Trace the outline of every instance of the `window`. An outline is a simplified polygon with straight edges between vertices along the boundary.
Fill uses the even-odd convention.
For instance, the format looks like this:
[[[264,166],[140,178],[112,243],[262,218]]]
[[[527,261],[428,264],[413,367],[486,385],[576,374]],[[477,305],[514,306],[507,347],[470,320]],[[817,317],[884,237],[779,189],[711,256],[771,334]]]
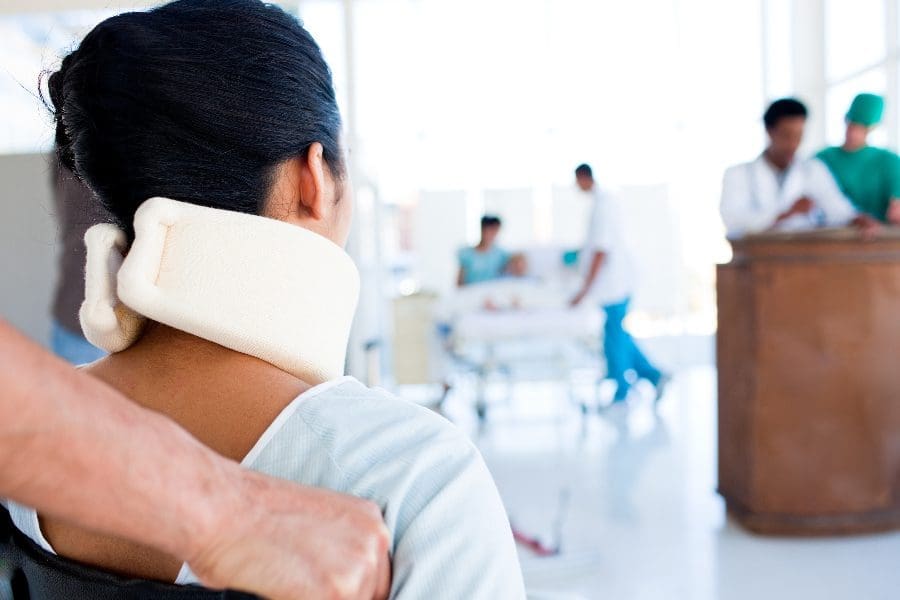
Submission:
[[[765,80],[765,92],[768,100],[794,95],[793,74],[793,53],[792,49],[794,40],[792,28],[793,16],[792,3],[784,0],[765,0],[763,4],[764,14],[763,28],[764,32]]]
[[[869,67],[884,61],[886,54],[886,0],[826,0],[826,42],[825,46],[827,79],[831,82],[852,76]]]
[[[846,112],[854,96],[862,91],[884,95],[886,103],[884,125],[874,130],[869,139],[870,144],[895,148],[900,135],[897,130],[900,98],[898,79],[898,31],[900,23],[889,25],[887,21],[889,17],[900,19],[897,15],[900,4],[897,0],[864,0],[849,2],[838,0],[826,0],[824,41],[826,64],[826,88],[824,94],[826,124],[824,128],[828,144],[838,144],[843,141]]]
[[[884,69],[878,68],[867,71],[860,75],[836,85],[830,86],[826,96],[827,139],[829,144],[838,145],[843,142],[845,127],[845,116],[853,99],[858,93],[867,92],[883,95],[887,92],[887,84]],[[883,127],[875,130],[870,134],[869,142],[874,145],[887,145],[887,134]]]

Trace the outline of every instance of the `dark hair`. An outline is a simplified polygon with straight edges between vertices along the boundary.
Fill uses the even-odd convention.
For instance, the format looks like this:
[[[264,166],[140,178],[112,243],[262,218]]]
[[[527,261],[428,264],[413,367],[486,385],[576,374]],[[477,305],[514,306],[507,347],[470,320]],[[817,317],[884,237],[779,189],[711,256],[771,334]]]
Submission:
[[[200,205],[260,215],[270,190],[276,167],[285,160],[305,155],[312,143],[321,142],[326,163],[336,178],[344,173],[339,142],[341,123],[330,71],[315,41],[296,19],[279,8],[256,0],[178,0],[146,12],[130,12],[111,17],[96,26],[48,79],[48,90],[56,122],[56,140],[60,161],[85,181],[131,237],[133,214],[144,200],[159,195]]]
[[[797,99],[791,98],[783,98],[773,102],[767,109],[764,114],[763,119],[766,129],[773,129],[783,118],[799,117],[806,118],[808,115],[808,111],[805,105]]]
[[[586,177],[593,178],[593,174],[591,166],[585,163],[582,163],[576,167],[575,172],[576,177],[582,176]]]
[[[481,220],[481,228],[484,229],[490,227],[499,227],[503,224],[501,220],[498,216],[490,215],[484,215]]]

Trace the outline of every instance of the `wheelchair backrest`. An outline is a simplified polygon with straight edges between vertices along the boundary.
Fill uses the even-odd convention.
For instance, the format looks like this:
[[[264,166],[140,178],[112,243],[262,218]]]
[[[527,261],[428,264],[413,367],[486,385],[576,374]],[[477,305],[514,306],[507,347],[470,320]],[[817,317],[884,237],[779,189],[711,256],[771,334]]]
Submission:
[[[0,600],[208,600],[254,600],[256,596],[240,592],[211,590],[197,586],[183,586],[125,577],[99,570],[52,554],[39,547],[30,539],[15,528],[5,508],[0,505]]]

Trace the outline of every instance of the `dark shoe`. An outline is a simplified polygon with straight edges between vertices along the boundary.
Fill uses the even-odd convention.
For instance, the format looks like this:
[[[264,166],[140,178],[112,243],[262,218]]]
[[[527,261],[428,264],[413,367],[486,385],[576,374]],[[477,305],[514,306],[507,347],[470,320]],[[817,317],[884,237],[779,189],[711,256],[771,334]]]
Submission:
[[[672,376],[667,373],[663,373],[658,381],[655,386],[655,393],[654,404],[657,405],[661,400],[665,394],[665,392],[672,380]]]

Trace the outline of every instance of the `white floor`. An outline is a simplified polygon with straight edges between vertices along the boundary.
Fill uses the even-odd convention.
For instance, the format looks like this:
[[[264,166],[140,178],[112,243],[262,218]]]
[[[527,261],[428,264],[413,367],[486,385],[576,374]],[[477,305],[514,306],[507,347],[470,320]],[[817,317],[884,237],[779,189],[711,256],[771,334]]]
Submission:
[[[625,411],[584,419],[560,383],[515,384],[507,401],[506,388],[498,385],[488,390],[495,396],[487,427],[479,431],[464,389],[448,400],[447,415],[473,434],[495,477],[514,526],[551,546],[560,545],[560,555],[542,559],[523,547],[519,550],[529,592],[533,597],[576,598],[728,600],[797,598],[834,599],[900,599],[900,533],[846,538],[784,539],[753,536],[726,519],[722,501],[716,494],[715,374],[709,350],[703,343],[688,352],[697,360],[684,360],[683,344],[657,344],[656,355],[669,357],[668,364],[678,366],[670,389],[655,414],[647,390]]]

